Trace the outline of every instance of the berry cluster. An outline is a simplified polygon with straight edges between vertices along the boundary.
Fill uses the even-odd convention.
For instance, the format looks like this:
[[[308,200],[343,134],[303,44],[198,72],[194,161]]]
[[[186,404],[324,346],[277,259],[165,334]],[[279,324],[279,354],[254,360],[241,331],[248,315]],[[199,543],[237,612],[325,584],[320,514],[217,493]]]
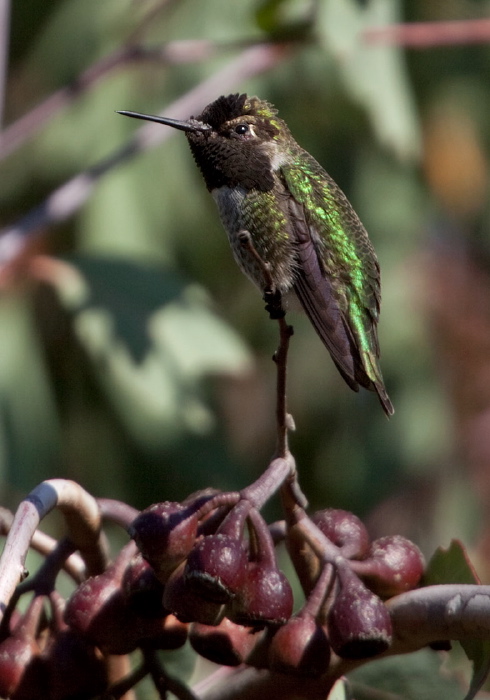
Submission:
[[[383,599],[416,587],[423,570],[423,557],[415,545],[401,536],[385,537],[371,542],[362,522],[350,512],[332,509],[319,511],[310,518],[297,503],[287,509],[286,522],[268,526],[248,493],[219,493],[209,490],[193,495],[182,503],[158,502],[137,515],[128,528],[132,539],[103,573],[82,581],[66,604],[52,585],[37,586],[27,610],[21,615],[13,608],[0,645],[0,696],[22,700],[44,697],[56,700],[73,697],[90,698],[107,689],[106,655],[123,655],[140,648],[143,652],[179,648],[188,639],[197,653],[217,663],[232,666],[244,663],[284,673],[319,676],[327,671],[333,656],[350,659],[365,659],[389,649],[392,633],[390,616]],[[302,608],[293,615],[293,595],[290,583],[277,565],[275,546],[284,541],[306,597]]]

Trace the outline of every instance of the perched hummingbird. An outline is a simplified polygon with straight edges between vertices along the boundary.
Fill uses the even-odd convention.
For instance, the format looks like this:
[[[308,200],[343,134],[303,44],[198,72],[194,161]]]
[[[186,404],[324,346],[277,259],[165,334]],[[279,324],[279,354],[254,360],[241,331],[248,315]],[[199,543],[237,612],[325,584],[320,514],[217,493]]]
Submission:
[[[276,292],[282,295],[293,290],[344,379],[353,390],[358,391],[359,385],[377,393],[385,413],[389,416],[395,411],[385,389],[379,363],[377,328],[380,307],[380,271],[375,252],[365,229],[343,192],[313,157],[296,143],[287,126],[270,103],[243,93],[220,97],[206,107],[200,115],[185,121],[125,111],[121,114],[170,126],[185,131],[194,158],[216,203],[236,260],[241,269],[263,292]],[[244,245],[244,234],[250,245]]]

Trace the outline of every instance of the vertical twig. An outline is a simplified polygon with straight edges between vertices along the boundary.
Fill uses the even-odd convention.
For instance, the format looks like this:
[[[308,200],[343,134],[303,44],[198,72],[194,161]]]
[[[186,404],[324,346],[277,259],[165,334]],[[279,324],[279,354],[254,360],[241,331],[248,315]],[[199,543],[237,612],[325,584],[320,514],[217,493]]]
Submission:
[[[10,21],[10,0],[0,0],[0,130],[3,122],[5,100],[8,66],[9,39]]]
[[[289,450],[288,436],[289,430],[295,430],[294,420],[287,410],[287,361],[290,337],[294,334],[293,327],[287,324],[285,320],[285,312],[282,302],[282,296],[275,284],[271,274],[270,264],[261,258],[252,241],[250,233],[245,230],[240,232],[239,239],[241,244],[255,260],[263,276],[264,289],[263,298],[266,303],[265,308],[272,320],[277,320],[279,324],[279,345],[273,357],[277,369],[276,392],[276,415],[277,441],[275,458],[266,472],[267,478],[274,477],[276,473],[276,466],[284,459],[290,466],[289,477],[277,482],[282,488],[282,498],[284,507],[292,507],[296,504],[306,508],[307,501],[299,486],[294,460]]]
[[[276,395],[276,414],[277,438],[276,457],[287,459],[289,454],[288,441],[288,432],[290,428],[294,429],[292,418],[287,412],[287,357],[289,345],[289,340],[293,332],[292,326],[288,326],[285,321],[285,311],[282,304],[282,295],[277,289],[270,270],[270,264],[262,258],[255,247],[249,232],[244,230],[239,233],[240,243],[255,260],[263,278],[264,287],[263,298],[266,303],[265,308],[272,320],[277,320],[279,324],[279,333],[280,339],[278,348],[273,357],[277,370]]]
[[[273,358],[277,369],[276,398],[277,447],[276,451],[276,455],[280,457],[287,458],[289,452],[288,431],[295,428],[292,417],[287,410],[287,361],[290,337],[293,335],[293,327],[287,324],[284,317],[278,318],[280,342],[278,348]]]

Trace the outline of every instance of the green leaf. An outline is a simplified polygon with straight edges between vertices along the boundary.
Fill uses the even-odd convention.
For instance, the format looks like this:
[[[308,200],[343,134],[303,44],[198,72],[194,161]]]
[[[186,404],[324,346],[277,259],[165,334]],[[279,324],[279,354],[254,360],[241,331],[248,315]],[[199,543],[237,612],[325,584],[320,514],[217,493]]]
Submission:
[[[480,582],[475,570],[469,559],[467,552],[462,543],[458,540],[452,540],[448,548],[439,547],[432,556],[429,562],[424,575],[423,585],[435,585],[452,583],[471,584],[479,584]]]
[[[471,584],[480,584],[480,580],[473,566],[470,561],[464,545],[459,540],[453,540],[447,549],[439,547],[431,558],[424,576],[424,585],[432,585],[452,583]],[[472,700],[485,681],[490,670],[490,642],[479,640],[465,640],[460,642],[465,654],[473,664],[473,675],[468,694],[466,695],[465,700]]]
[[[361,4],[351,0],[326,0],[319,4],[318,26],[326,49],[336,57],[346,88],[356,100],[362,104],[367,111],[380,141],[393,149],[402,158],[412,158],[420,153],[420,134],[414,99],[401,49],[397,46],[369,43],[363,38],[363,31],[370,27],[377,27],[391,24],[400,20],[400,2],[396,0],[372,0]]]
[[[258,6],[255,15],[258,26],[264,31],[269,32],[273,32],[277,27],[280,7],[286,0],[263,0]]]
[[[440,659],[432,650],[424,649],[402,657],[389,657],[373,661],[350,673],[349,678],[352,685],[353,696],[358,700],[461,700],[461,691],[460,684],[447,674],[440,674]]]
[[[74,332],[89,358],[98,381],[117,413],[137,440],[143,444],[156,446],[185,429],[200,433],[208,431],[214,420],[211,412],[200,396],[200,385],[204,376],[211,374],[241,374],[249,368],[250,356],[243,343],[232,329],[212,311],[207,295],[196,285],[189,285],[170,269],[109,258],[79,258],[71,260],[64,273],[52,280],[61,298],[70,309]]]
[[[311,11],[311,4],[302,0],[262,0],[255,13],[256,22],[260,29],[276,37],[289,35],[298,38],[303,33],[309,30],[312,24],[313,14]]]
[[[328,696],[327,700],[351,700],[352,696],[350,690],[350,686],[345,678],[341,678],[337,680]]]

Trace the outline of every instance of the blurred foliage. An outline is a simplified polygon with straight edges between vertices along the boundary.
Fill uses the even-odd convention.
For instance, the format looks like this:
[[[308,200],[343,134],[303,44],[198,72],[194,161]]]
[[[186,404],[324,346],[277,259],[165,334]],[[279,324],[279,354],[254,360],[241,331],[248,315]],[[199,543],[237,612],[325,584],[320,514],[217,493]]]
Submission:
[[[70,177],[113,153],[140,126],[113,113],[117,108],[156,113],[228,62],[249,42],[288,37],[295,41],[282,62],[270,71],[233,87],[273,101],[299,142],[323,164],[348,195],[370,233],[382,267],[383,301],[380,328],[383,373],[397,412],[388,423],[371,393],[352,394],[345,386],[307,320],[291,310],[295,333],[291,347],[289,405],[298,429],[291,441],[304,489],[314,507],[337,506],[368,516],[373,534],[399,532],[415,539],[427,551],[457,535],[479,547],[482,579],[490,575],[486,559],[490,489],[490,397],[489,212],[487,207],[490,85],[490,49],[486,43],[408,50],[394,44],[362,40],[363,30],[396,22],[475,19],[488,15],[488,2],[425,3],[420,0],[241,0],[166,0],[59,0],[49,3],[28,0],[12,4],[9,71],[5,107],[5,123],[14,122],[45,98],[129,40],[152,48],[176,40],[207,39],[221,47],[207,60],[170,63],[143,61],[119,66],[96,83],[75,89],[72,102],[0,164],[0,223],[6,227]],[[0,477],[5,500],[12,502],[43,479],[58,475],[74,477],[95,494],[122,498],[139,507],[164,499],[179,499],[199,487],[240,488],[262,472],[274,450],[274,367],[270,359],[277,342],[277,329],[265,315],[260,297],[235,266],[215,210],[181,134],[105,174],[87,204],[63,225],[40,232],[4,286],[0,300]]]

